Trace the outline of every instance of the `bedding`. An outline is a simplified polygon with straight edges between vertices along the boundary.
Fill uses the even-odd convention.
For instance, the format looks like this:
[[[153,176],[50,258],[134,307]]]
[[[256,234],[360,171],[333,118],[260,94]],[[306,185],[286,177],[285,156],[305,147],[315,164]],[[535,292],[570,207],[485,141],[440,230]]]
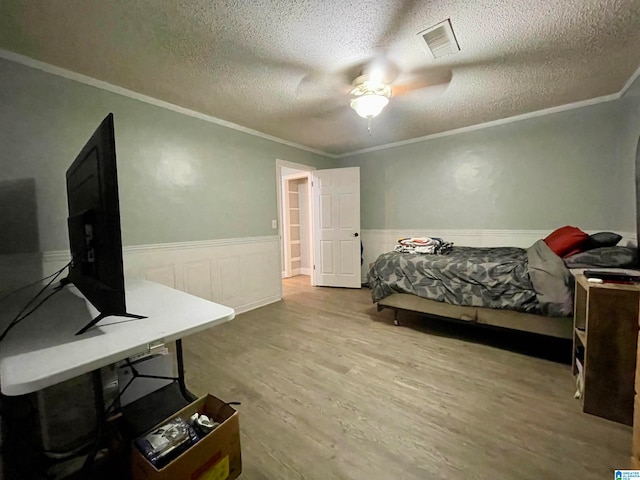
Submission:
[[[411,237],[407,238],[402,238],[398,240],[398,244],[394,247],[394,251],[402,253],[411,253],[432,254],[439,255],[448,253],[454,245],[450,242],[446,242],[442,239],[437,237]]]
[[[591,249],[571,256],[563,259],[567,268],[589,268],[593,267],[604,268],[631,268],[637,266],[637,250],[633,248],[614,246]]]
[[[408,293],[429,299],[456,305],[495,308],[551,316],[568,316],[572,314],[573,306],[571,276],[561,259],[541,240],[527,249],[512,247],[478,248],[472,247],[453,247],[447,255],[426,255],[389,252],[381,255],[372,266],[369,275],[369,280],[373,301],[376,302],[394,293]]]

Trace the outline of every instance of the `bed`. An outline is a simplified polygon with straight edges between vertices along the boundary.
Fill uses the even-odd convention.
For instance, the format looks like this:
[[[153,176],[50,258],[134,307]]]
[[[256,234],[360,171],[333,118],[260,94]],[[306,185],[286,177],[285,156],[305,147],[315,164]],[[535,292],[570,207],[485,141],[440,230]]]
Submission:
[[[394,324],[399,325],[398,312],[405,310],[440,317],[568,339],[572,338],[573,292],[574,279],[568,267],[622,266],[636,261],[635,250],[611,246],[610,241],[606,247],[600,245],[588,252],[569,257],[578,259],[572,263],[562,259],[544,240],[539,240],[528,248],[504,247],[491,248],[453,247],[445,254],[405,253],[394,251],[381,254],[369,269],[369,281],[372,297],[379,311],[388,308],[395,310]]]

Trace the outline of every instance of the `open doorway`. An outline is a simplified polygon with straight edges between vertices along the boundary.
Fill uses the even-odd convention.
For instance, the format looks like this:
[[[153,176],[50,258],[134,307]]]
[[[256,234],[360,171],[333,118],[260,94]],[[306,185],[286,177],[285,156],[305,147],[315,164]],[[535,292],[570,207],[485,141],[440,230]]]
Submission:
[[[282,267],[282,278],[287,279],[296,278],[296,283],[312,284],[311,277],[313,267],[311,195],[311,175],[312,167],[277,160],[278,202],[278,217],[279,215]]]
[[[283,176],[283,235],[284,257],[284,278],[302,275],[311,276],[310,249],[310,239],[309,210],[309,184],[308,173]]]
[[[307,282],[314,286],[361,288],[361,262],[362,252],[360,238],[360,172],[359,167],[316,170],[312,167],[276,160],[278,214],[283,278],[296,278],[292,275],[305,277]]]

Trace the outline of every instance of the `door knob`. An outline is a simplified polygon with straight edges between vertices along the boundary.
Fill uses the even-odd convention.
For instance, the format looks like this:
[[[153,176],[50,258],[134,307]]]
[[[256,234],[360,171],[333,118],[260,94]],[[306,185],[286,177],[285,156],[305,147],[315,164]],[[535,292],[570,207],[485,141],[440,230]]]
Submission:
[[[359,235],[359,233],[355,232],[357,233],[351,234],[355,237],[358,237]]]

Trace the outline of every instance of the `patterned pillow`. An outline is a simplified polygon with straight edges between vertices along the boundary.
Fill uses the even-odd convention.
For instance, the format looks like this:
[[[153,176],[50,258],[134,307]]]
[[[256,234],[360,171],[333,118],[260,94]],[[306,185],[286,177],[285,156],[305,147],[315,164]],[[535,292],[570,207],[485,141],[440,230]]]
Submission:
[[[588,250],[563,259],[565,264],[569,268],[587,268],[594,267],[617,268],[630,268],[636,266],[638,257],[636,248],[614,246],[612,247],[601,247]]]

